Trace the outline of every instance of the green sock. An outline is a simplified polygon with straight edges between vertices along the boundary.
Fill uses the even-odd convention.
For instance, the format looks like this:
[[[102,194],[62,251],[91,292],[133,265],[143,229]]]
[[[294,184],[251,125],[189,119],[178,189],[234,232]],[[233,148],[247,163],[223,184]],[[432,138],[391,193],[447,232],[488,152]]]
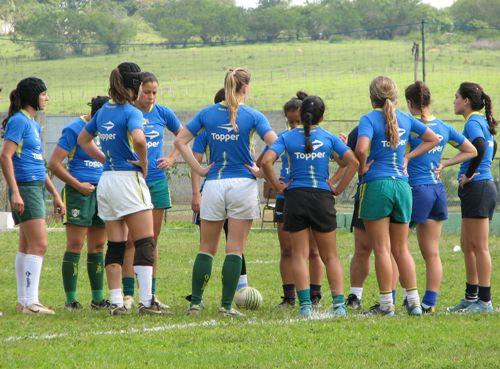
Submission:
[[[297,295],[299,300],[300,306],[310,305],[312,304],[311,302],[310,289],[305,289],[303,290],[297,290]]]
[[[227,309],[231,309],[232,302],[235,294],[242,266],[242,259],[240,255],[232,254],[227,254],[225,258],[222,270],[222,281],[223,285],[221,306]]]
[[[62,270],[63,283],[66,296],[66,303],[74,302],[78,300],[77,291],[78,266],[79,264],[80,254],[66,251],[63,257]]]
[[[334,306],[336,306],[344,304],[345,300],[344,295],[334,295],[332,292],[332,302]]]
[[[88,253],[87,258],[87,270],[89,278],[92,294],[92,302],[98,303],[104,300],[104,257],[102,252],[97,253]]]
[[[156,295],[156,284],[157,280],[156,277],[153,277],[152,280],[152,294],[155,295]]]
[[[204,290],[210,279],[213,261],[213,256],[208,254],[202,253],[198,253],[194,263],[193,269],[192,280],[192,291],[191,304],[197,305],[201,303]]]
[[[134,289],[135,281],[134,277],[123,277],[122,279],[123,291],[123,295],[126,296],[134,296]]]

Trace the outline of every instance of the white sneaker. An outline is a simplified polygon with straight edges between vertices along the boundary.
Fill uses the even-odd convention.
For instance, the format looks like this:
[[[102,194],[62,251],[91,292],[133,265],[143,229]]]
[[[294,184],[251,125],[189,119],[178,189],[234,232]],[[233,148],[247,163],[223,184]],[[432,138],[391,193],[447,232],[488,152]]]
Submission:
[[[172,308],[168,305],[163,303],[158,299],[156,295],[153,295],[153,298],[154,300],[157,304],[162,310],[168,310]]]
[[[127,295],[123,297],[123,303],[126,310],[131,311],[134,306],[134,300],[133,296]]]
[[[46,307],[40,303],[36,303],[29,306],[24,306],[21,313],[24,314],[37,314],[54,315],[55,313],[54,311]]]
[[[229,309],[229,310],[223,307],[220,307],[218,311],[221,314],[225,316],[232,317],[243,317],[246,315],[233,308]]]

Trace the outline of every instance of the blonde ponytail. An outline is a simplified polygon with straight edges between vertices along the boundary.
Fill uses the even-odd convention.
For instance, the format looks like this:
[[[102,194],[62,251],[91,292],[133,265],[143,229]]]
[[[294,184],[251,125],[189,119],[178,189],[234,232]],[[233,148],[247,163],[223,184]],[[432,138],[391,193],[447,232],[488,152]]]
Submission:
[[[250,83],[250,73],[242,68],[235,68],[229,70],[225,78],[224,88],[225,92],[225,101],[228,107],[229,111],[230,122],[233,128],[233,130],[238,131],[238,126],[236,122],[237,114],[239,106],[238,94],[240,93],[242,88]]]
[[[396,114],[397,94],[398,92],[397,87],[393,81],[389,78],[384,76],[379,76],[372,80],[370,87],[370,98],[373,105],[379,108],[382,108],[384,118],[386,126],[385,132],[390,145],[393,149],[397,148],[399,144],[399,129]]]

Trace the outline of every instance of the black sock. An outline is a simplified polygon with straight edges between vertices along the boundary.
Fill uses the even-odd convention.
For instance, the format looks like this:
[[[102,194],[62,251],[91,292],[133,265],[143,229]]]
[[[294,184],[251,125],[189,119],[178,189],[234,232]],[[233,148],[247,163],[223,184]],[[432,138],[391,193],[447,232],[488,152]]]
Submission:
[[[479,289],[478,294],[479,301],[480,300],[484,302],[488,302],[491,301],[491,287],[486,287],[480,286],[477,288]]]
[[[245,275],[247,274],[246,265],[245,257],[242,253],[242,266],[240,275]]]
[[[290,300],[295,300],[295,285],[293,284],[284,284],[283,286],[284,298]]]
[[[321,285],[314,284],[310,284],[310,292],[311,298],[316,296],[320,298],[321,298]]]
[[[470,301],[474,301],[478,299],[478,289],[479,289],[478,285],[474,285],[472,284],[466,283],[465,298],[465,299]]]

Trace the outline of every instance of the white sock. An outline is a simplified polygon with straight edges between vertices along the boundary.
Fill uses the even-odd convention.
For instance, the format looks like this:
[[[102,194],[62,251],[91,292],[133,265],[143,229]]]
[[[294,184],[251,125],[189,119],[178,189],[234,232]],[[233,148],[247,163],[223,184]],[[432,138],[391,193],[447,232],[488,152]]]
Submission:
[[[112,304],[114,304],[120,307],[123,307],[123,300],[122,289],[120,288],[115,289],[109,290],[110,302]]]
[[[362,299],[363,287],[352,287],[351,285],[350,290],[350,294],[354,294],[360,300]]]
[[[25,284],[24,261],[26,255],[25,253],[17,252],[15,262],[16,279],[17,285],[17,291],[18,303],[24,306],[25,304]]]
[[[392,291],[388,293],[380,293],[380,308],[383,310],[387,310],[391,308],[393,306]]]
[[[29,306],[36,303],[39,303],[39,298],[38,293],[41,270],[42,269],[43,257],[35,255],[30,254],[26,254],[24,258],[24,270],[25,302],[25,306]]]
[[[237,287],[237,290],[239,290],[243,288],[248,287],[248,280],[247,275],[240,275]]]
[[[139,266],[134,266],[134,271],[136,275],[138,285],[139,295],[139,302],[143,304],[144,306],[149,307],[151,306],[152,296],[152,284],[153,266],[141,266],[137,265]]]
[[[417,289],[411,289],[410,291],[406,290],[407,297],[407,301],[409,306],[420,306],[420,301],[419,294]]]

